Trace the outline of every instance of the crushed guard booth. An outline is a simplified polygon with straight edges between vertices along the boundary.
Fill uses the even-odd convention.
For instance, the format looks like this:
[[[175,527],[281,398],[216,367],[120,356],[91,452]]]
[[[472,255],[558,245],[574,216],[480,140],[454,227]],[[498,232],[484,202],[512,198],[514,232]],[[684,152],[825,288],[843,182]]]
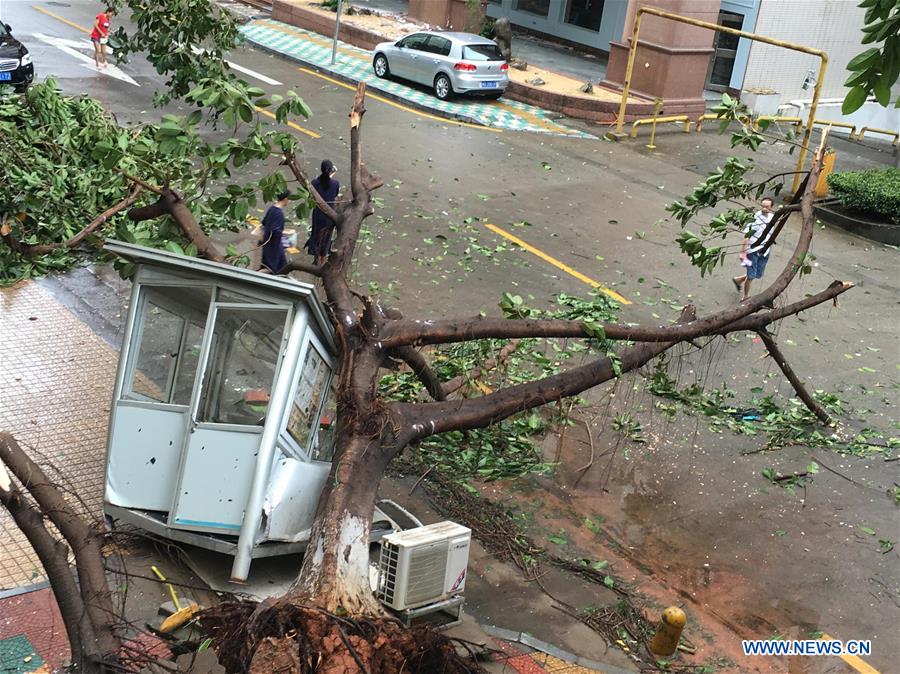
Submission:
[[[111,517],[168,538],[235,555],[231,580],[246,581],[252,557],[301,551],[308,540],[319,496],[331,466],[336,406],[333,383],[333,330],[312,284],[111,240],[105,249],[135,264],[136,270],[114,393],[107,449],[105,511]],[[374,540],[397,528],[395,522],[377,508],[372,529]]]

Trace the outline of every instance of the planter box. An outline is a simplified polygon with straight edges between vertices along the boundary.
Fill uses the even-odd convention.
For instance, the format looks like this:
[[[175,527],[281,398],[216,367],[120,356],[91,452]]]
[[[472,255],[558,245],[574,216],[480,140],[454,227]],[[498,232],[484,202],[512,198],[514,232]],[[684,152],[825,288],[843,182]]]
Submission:
[[[778,114],[778,108],[780,104],[780,94],[770,90],[761,90],[752,89],[741,92],[741,102],[745,104],[754,115],[758,115],[774,116]]]
[[[864,218],[854,212],[843,209],[839,202],[833,201],[818,202],[814,207],[815,215],[823,222],[829,225],[834,225],[868,239],[895,246],[900,246],[900,225],[873,221]]]

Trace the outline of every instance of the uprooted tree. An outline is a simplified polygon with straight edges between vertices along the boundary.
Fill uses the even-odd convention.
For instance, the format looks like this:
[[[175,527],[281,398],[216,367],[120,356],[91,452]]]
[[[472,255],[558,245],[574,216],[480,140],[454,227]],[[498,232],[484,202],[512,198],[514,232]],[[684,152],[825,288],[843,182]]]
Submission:
[[[338,381],[336,446],[330,475],[320,499],[307,551],[295,581],[285,596],[254,608],[239,605],[209,617],[221,662],[231,671],[327,671],[343,664],[368,672],[461,671],[466,667],[440,638],[427,647],[386,619],[369,586],[369,529],[380,481],[389,463],[410,446],[442,433],[485,428],[522,412],[577,395],[641,367],[677,345],[742,331],[758,332],[800,396],[825,423],[828,418],[792,370],[767,329],[774,323],[835,299],[853,285],[837,281],[792,303],[781,298],[793,280],[810,269],[808,253],[814,232],[813,197],[822,146],[799,192],[774,217],[763,239],[784,243],[784,226],[792,214],[800,223],[792,255],[770,285],[741,304],[705,313],[688,304],[674,325],[644,326],[594,320],[549,318],[523,306],[510,308],[504,317],[410,317],[379,299],[356,291],[352,269],[364,222],[375,210],[373,194],[383,183],[363,162],[364,84],[358,86],[350,112],[350,192],[333,207],[317,194],[302,168],[295,138],[265,126],[256,111],[277,103],[276,121],[310,111],[295,94],[280,102],[235,78],[222,64],[222,55],[236,40],[230,19],[201,0],[203,21],[172,47],[168,25],[149,7],[133,1],[138,36],[119,34],[121,55],[140,42],[161,71],[173,73],[168,94],[196,103],[199,109],[187,117],[165,116],[160,124],[122,128],[92,100],[60,96],[52,82],[2,102],[0,115],[15,121],[0,128],[3,141],[19,155],[34,140],[30,156],[11,162],[10,184],[22,187],[0,194],[4,260],[22,276],[52,265],[65,266],[77,251],[106,234],[224,263],[242,259],[218,246],[208,234],[207,217],[221,224],[243,222],[258,190],[268,199],[290,182],[299,185],[301,212],[314,203],[336,223],[333,250],[321,268],[294,260],[281,273],[305,273],[321,279],[336,336]],[[63,613],[75,661],[84,672],[116,668],[123,656],[108,589],[104,582],[99,533],[80,520],[11,436],[0,434],[0,458],[22,487],[0,470],[0,498],[39,554]],[[430,348],[477,339],[582,339],[587,346],[584,363],[473,397],[452,398],[427,358]],[[731,159],[670,210],[683,227],[677,242],[704,275],[723,261],[727,248],[708,246],[709,241],[741,232],[753,214],[746,201],[772,188],[770,179],[751,183],[752,161]],[[395,401],[378,390],[383,373],[404,365],[418,378],[428,400]],[[82,129],[67,147],[84,166],[59,174],[60,138],[38,138],[40,128],[61,118],[66,125],[77,117]],[[285,167],[264,176],[257,185],[223,184],[237,168],[274,157]],[[90,202],[92,212],[103,211],[81,230],[69,231],[76,212],[87,210],[79,200],[82,189],[101,183],[104,202]],[[41,189],[66,192],[52,219],[31,216]],[[225,141],[205,141],[198,126],[204,118],[232,133]],[[756,147],[764,137],[747,124],[732,137],[735,144]],[[696,235],[683,228],[708,209],[720,211]],[[725,122],[744,118],[737,104],[725,101],[719,111]],[[215,43],[200,59],[189,46],[211,34]],[[79,584],[71,578],[66,560],[67,547],[74,553]],[[47,519],[63,538],[47,528]]]

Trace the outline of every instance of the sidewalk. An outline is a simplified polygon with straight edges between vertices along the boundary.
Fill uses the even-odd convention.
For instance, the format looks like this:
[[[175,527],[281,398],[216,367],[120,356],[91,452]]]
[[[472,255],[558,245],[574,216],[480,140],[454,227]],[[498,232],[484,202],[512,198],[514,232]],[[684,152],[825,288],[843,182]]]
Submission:
[[[33,282],[23,282],[0,291],[0,323],[3,327],[4,344],[0,364],[0,385],[4,402],[0,406],[0,428],[13,434],[25,450],[57,480],[81,511],[93,518],[99,518],[103,492],[104,458],[109,410],[118,354],[65,308]],[[0,509],[0,590],[22,587],[44,579],[44,573],[30,545],[4,509]]]
[[[355,83],[361,81],[392,99],[419,109],[439,113],[441,117],[505,130],[526,131],[590,139],[596,136],[564,126],[555,120],[554,115],[543,109],[513,100],[488,101],[466,100],[440,101],[426,88],[377,77],[371,68],[371,53],[340,41],[336,63],[331,65],[332,41],[318,34],[267,18],[242,25],[241,30],[248,40],[261,48],[281,56],[292,59],[344,81]]]

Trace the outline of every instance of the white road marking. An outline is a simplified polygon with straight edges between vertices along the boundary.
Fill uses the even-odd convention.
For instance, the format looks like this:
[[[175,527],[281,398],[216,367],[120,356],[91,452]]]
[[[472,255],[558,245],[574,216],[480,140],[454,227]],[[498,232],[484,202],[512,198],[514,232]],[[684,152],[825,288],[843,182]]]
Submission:
[[[226,61],[232,69],[236,70],[259,80],[267,84],[275,86],[283,85],[282,83],[265,75],[256,72],[250,69],[230,61]]]
[[[108,64],[106,68],[102,69],[97,68],[93,58],[93,52],[94,48],[91,42],[86,40],[75,40],[35,33],[34,37],[56,48],[77,60],[80,65],[93,71],[131,84],[140,88],[140,84],[113,64]],[[80,50],[90,52],[84,55]],[[113,50],[107,49],[110,54]]]
[[[283,83],[250,69],[226,59],[226,62],[232,69],[250,76],[272,86],[279,86]],[[192,50],[195,54],[203,53],[204,50],[193,45]]]

